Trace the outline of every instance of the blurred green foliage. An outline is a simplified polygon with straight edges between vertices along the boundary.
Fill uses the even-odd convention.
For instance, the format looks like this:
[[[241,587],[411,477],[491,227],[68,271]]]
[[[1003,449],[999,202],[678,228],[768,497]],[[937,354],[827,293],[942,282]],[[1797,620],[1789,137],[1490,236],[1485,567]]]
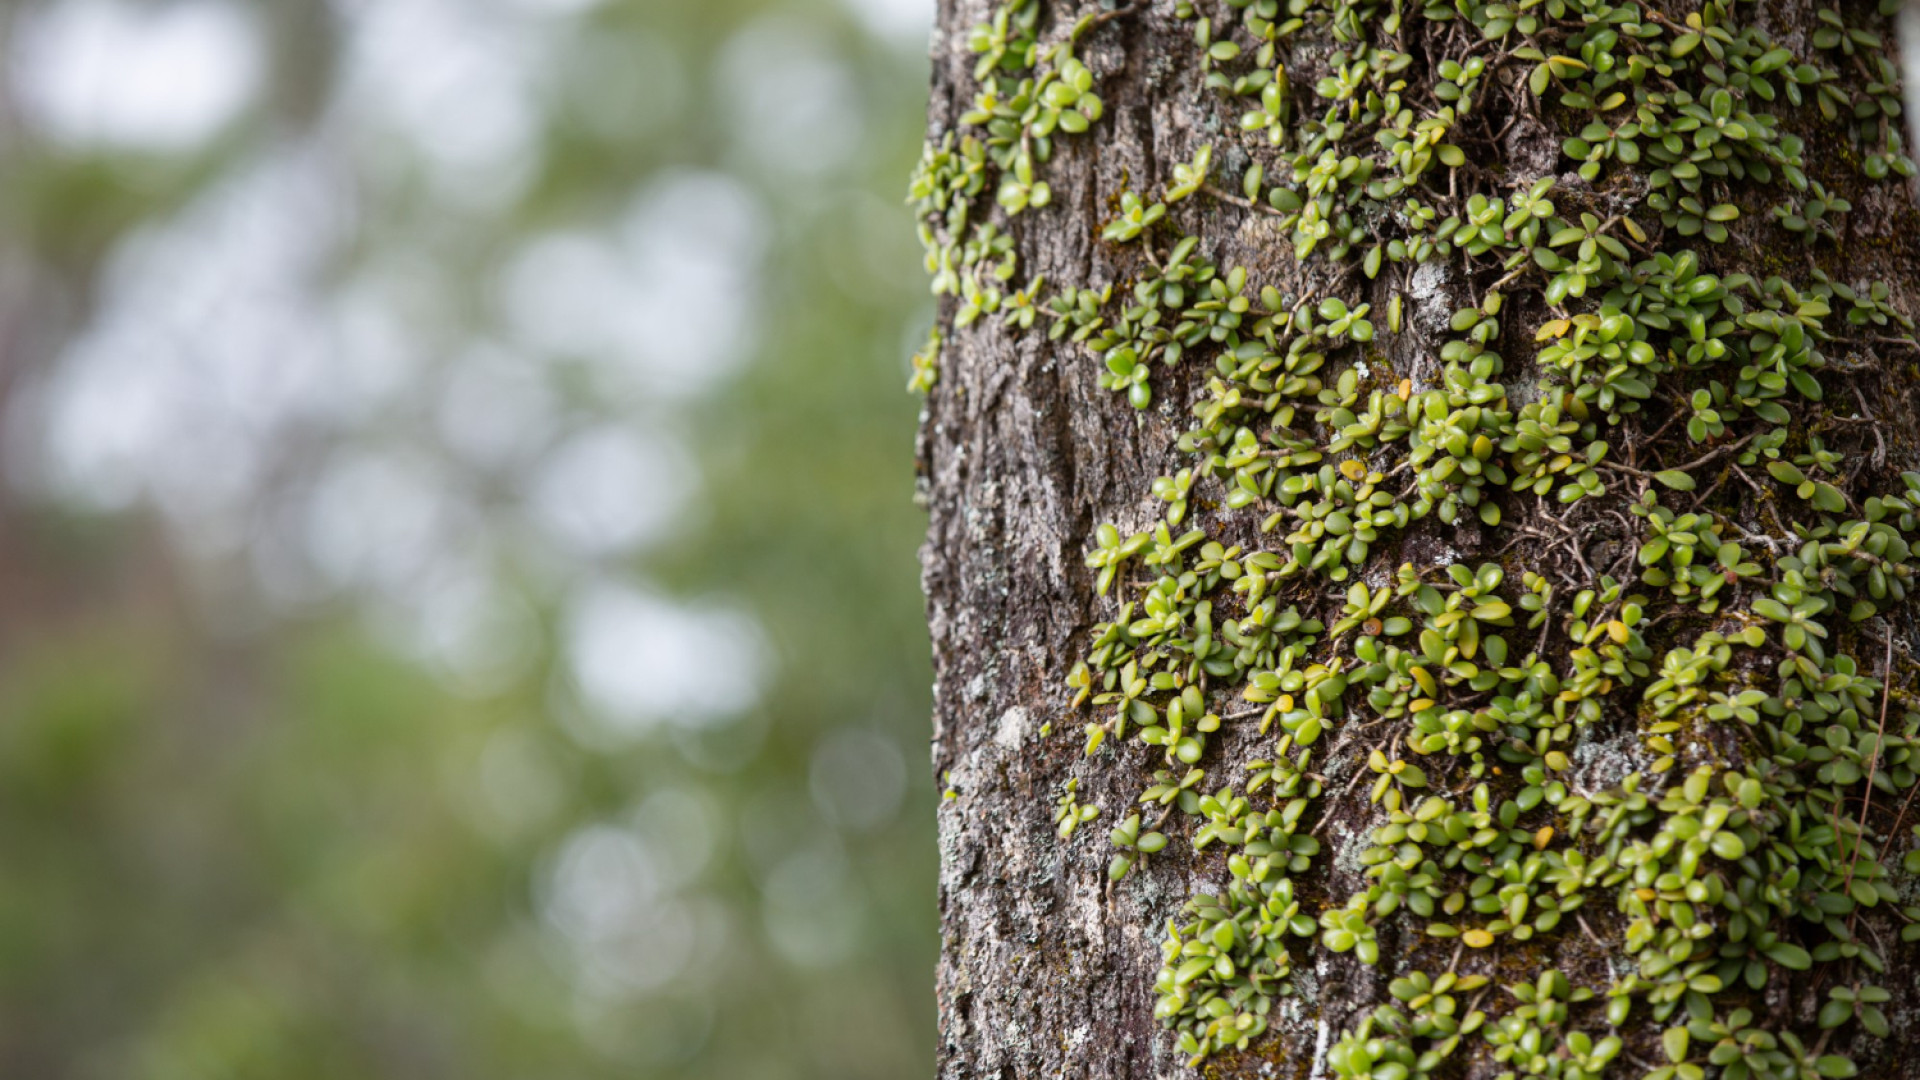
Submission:
[[[926,306],[899,192],[923,126],[924,60],[917,46],[877,36],[849,11],[817,0],[615,0],[598,6],[476,3],[453,18],[538,20],[551,49],[535,82],[537,169],[503,202],[464,217],[448,212],[403,146],[345,160],[363,224],[335,270],[423,253],[456,303],[442,337],[489,333],[503,264],[532,235],[555,228],[600,229],[656,177],[687,168],[727,172],[760,200],[766,251],[754,295],[726,298],[754,328],[750,358],[706,393],[664,404],[699,480],[661,540],[576,568],[549,549],[502,559],[496,570],[533,613],[529,661],[483,693],[458,686],[393,641],[369,592],[348,587],[291,602],[252,581],[247,545],[209,559],[195,519],[142,500],[108,513],[28,478],[0,508],[0,1075],[57,1078],[614,1077],[847,1078],[919,1075],[931,1066],[935,948],[933,788],[923,757],[929,674],[914,552],[923,524],[910,499],[913,414],[902,361]],[[36,437],[18,395],[57,378],[75,340],[104,315],[103,274],[129,238],[165,224],[289,141],[380,143],[340,106],[362,5],[263,1],[243,9],[263,40],[265,79],[243,112],[200,143],[160,150],[69,138],[25,118],[0,131],[0,268],[18,288],[0,342],[7,358],[10,446]],[[570,674],[565,627],[574,582],[610,576],[676,597],[716,597],[756,618],[773,661],[753,707],[708,725],[659,723],[625,735],[594,720]],[[843,153],[797,170],[749,138],[754,58],[797,32],[841,88]],[[649,425],[566,355],[539,357],[571,412]],[[0,14],[15,95],[30,98],[31,22],[67,0]],[[568,902],[619,923],[632,956],[598,956],[571,936]],[[276,459],[256,503],[303,484],[329,457],[308,447]],[[481,502],[500,535],[519,536],[523,495],[508,484]],[[389,418],[327,433],[331,454],[388,436]],[[418,378],[405,388],[399,414],[431,412],[443,382]]]

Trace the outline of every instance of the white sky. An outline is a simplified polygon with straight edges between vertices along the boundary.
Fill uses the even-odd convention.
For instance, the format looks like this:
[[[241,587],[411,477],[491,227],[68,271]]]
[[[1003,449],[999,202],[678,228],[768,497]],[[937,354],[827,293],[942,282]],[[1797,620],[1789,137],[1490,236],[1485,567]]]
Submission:
[[[27,15],[13,44],[10,69],[15,91],[31,126],[56,141],[80,147],[164,152],[191,148],[214,136],[244,110],[259,88],[263,68],[259,29],[245,8],[218,0],[190,0],[169,4],[137,4],[127,0],[67,0]]]
[[[845,0],[846,4],[876,36],[910,46],[925,47],[928,41],[935,12],[934,0]]]

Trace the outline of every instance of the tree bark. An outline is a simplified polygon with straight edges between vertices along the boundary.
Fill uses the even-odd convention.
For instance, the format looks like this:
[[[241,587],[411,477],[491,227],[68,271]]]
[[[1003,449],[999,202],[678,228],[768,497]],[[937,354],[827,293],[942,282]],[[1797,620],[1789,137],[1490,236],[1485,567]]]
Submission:
[[[1750,1031],[1800,1038],[1802,1072],[1920,1078],[1920,1030],[1904,1023],[1917,997],[1900,908],[1911,896],[1913,621],[1908,605],[1883,595],[1858,622],[1851,608],[1876,570],[1905,584],[1904,559],[1825,576],[1829,608],[1803,618],[1828,636],[1809,644],[1768,613],[1793,567],[1782,565],[1825,523],[1836,543],[1873,498],[1910,498],[1900,471],[1920,467],[1915,350],[1903,320],[1920,285],[1920,217],[1900,175],[1866,176],[1905,121],[1826,118],[1809,81],[1801,105],[1784,99],[1800,62],[1832,70],[1837,106],[1886,100],[1871,86],[1891,22],[1869,7],[1842,5],[1845,26],[1884,37],[1827,48],[1811,1],[1726,5],[1731,36],[1762,34],[1704,70],[1714,41],[1682,45],[1696,8],[1628,5],[1651,36],[1615,50],[1678,58],[1641,85],[1668,94],[1691,87],[1706,126],[1775,116],[1778,133],[1798,136],[1807,178],[1852,206],[1810,218],[1804,191],[1776,164],[1770,178],[1707,177],[1697,210],[1661,211],[1649,144],[1586,177],[1566,141],[1596,118],[1613,130],[1634,118],[1628,103],[1584,105],[1572,62],[1533,72],[1582,28],[1541,6],[1541,27],[1491,38],[1476,18],[1367,4],[1360,39],[1409,60],[1400,76],[1414,121],[1458,102],[1437,94],[1445,62],[1481,59],[1472,106],[1441,140],[1463,152],[1431,166],[1404,192],[1356,197],[1358,237],[1343,253],[1323,241],[1302,260],[1298,222],[1276,188],[1313,200],[1291,173],[1311,133],[1328,116],[1336,50],[1354,51],[1313,17],[1278,40],[1288,138],[1242,128],[1262,99],[1207,87],[1200,18],[1214,41],[1235,42],[1239,55],[1210,62],[1230,80],[1262,68],[1248,7],[1198,0],[1186,18],[1167,0],[1115,10],[1057,4],[1037,8],[1041,50],[1069,40],[1105,106],[1084,134],[1052,130],[1049,161],[1035,162],[1052,200],[1011,214],[995,192],[1015,170],[990,160],[965,232],[987,221],[1012,238],[1017,271],[983,305],[949,287],[941,302],[937,376],[925,404],[917,454],[931,529],[922,553],[936,678],[934,768],[949,795],[939,811],[943,953],[938,978],[942,1078],[1575,1074],[1568,1033],[1621,1041],[1597,1075],[1733,1075],[1701,1026],[1748,1009]],[[1274,577],[1283,607],[1328,627],[1300,663],[1341,661],[1357,672],[1359,643],[1389,629],[1375,620],[1409,617],[1414,630],[1378,639],[1414,651],[1423,615],[1418,594],[1398,595],[1363,624],[1336,631],[1356,581],[1379,591],[1408,565],[1419,580],[1452,590],[1446,568],[1499,565],[1508,656],[1536,652],[1563,682],[1577,651],[1629,632],[1643,673],[1618,673],[1591,698],[1597,712],[1555,734],[1550,726],[1477,727],[1486,768],[1476,774],[1469,753],[1417,748],[1419,701],[1382,710],[1357,675],[1312,742],[1311,799],[1298,832],[1319,843],[1308,868],[1290,875],[1311,932],[1277,935],[1291,961],[1291,994],[1274,994],[1261,1034],[1241,1046],[1194,1056],[1154,1017],[1168,921],[1233,881],[1227,842],[1195,849],[1205,819],[1174,803],[1163,824],[1166,850],[1111,882],[1109,832],[1137,810],[1168,750],[1111,730],[1116,710],[1096,701],[1075,704],[1069,679],[1103,626],[1162,572],[1135,555],[1100,596],[1088,556],[1110,522],[1122,537],[1153,533],[1170,504],[1150,491],[1156,478],[1193,468],[1191,507],[1169,535],[1202,528],[1208,540],[1285,557],[1309,496],[1291,505],[1272,492],[1229,509],[1234,469],[1181,449],[1181,435],[1200,425],[1221,357],[1250,327],[1153,361],[1148,408],[1102,386],[1103,355],[1070,337],[1009,323],[1018,289],[1040,282],[1035,303],[1063,288],[1115,286],[1102,311],[1113,324],[1182,237],[1220,270],[1245,267],[1254,317],[1268,285],[1294,310],[1336,297],[1378,331],[1329,348],[1320,384],[1299,395],[1292,428],[1325,456],[1295,472],[1350,460],[1402,505],[1449,449],[1413,461],[1420,432],[1330,449],[1343,418],[1316,419],[1343,372],[1355,371],[1363,406],[1375,390],[1417,406],[1446,387],[1446,344],[1466,338],[1458,315],[1500,295],[1502,384],[1510,416],[1483,427],[1506,478],[1481,490],[1500,519],[1484,519],[1472,504],[1444,522],[1437,506],[1384,528],[1350,578],[1317,568]],[[1380,909],[1368,849],[1391,820],[1368,759],[1418,768],[1425,787],[1386,781],[1410,809],[1444,796],[1463,810],[1484,782],[1496,804],[1543,785],[1521,776],[1530,765],[1577,797],[1620,796],[1636,782],[1652,804],[1610,838],[1549,803],[1490,831],[1541,837],[1532,850],[1596,858],[1607,846],[1640,852],[1692,811],[1662,808],[1703,768],[1715,796],[1749,817],[1744,870],[1734,840],[1701,857],[1729,889],[1792,867],[1809,882],[1734,943],[1736,913],[1723,903],[1697,902],[1712,932],[1693,939],[1730,985],[1698,992],[1709,1017],[1676,1049],[1695,999],[1662,1016],[1652,990],[1630,987],[1627,1018],[1607,1016],[1609,993],[1650,961],[1630,945],[1639,904],[1659,909],[1643,918],[1658,934],[1688,922],[1666,890],[1606,877],[1586,881],[1566,919],[1521,941],[1472,907],[1437,937],[1429,926],[1451,915]],[[1611,259],[1623,281],[1655,254],[1693,251],[1746,312],[1766,309],[1764,279],[1779,277],[1810,298],[1817,274],[1889,286],[1884,308],[1848,322],[1851,301],[1836,295],[1804,373],[1818,383],[1818,402],[1793,384],[1784,395],[1705,409],[1725,430],[1687,429],[1703,410],[1692,399],[1740,379],[1734,362],[1687,361],[1703,334],[1639,325],[1656,356],[1639,409],[1609,418],[1596,389],[1570,455],[1578,460],[1591,437],[1610,445],[1586,457],[1601,493],[1562,503],[1570,472],[1555,472],[1543,495],[1515,489],[1526,447],[1515,440],[1526,404],[1600,385],[1599,362],[1571,371],[1541,353],[1581,331],[1553,326],[1601,310],[1609,282],[1573,296],[1534,249],[1572,261],[1581,238],[1556,238],[1566,228],[1612,236],[1625,254]],[[1382,1004],[1413,1011],[1389,984],[1414,970],[1490,979],[1458,994],[1458,1014],[1482,1013],[1426,1073],[1328,1060]],[[1289,722],[1246,697],[1253,671],[1203,679],[1206,708],[1222,726],[1205,739],[1200,790],[1245,792],[1250,763],[1274,758]],[[1870,792],[1831,766],[1819,719],[1787,737],[1813,749],[1783,764],[1777,734],[1811,691],[1777,673],[1794,655],[1894,686],[1855,699],[1849,749],[1865,748],[1852,770],[1885,779]],[[950,134],[986,137],[991,125],[970,116],[982,85],[972,28],[993,22],[991,0],[942,0],[933,48],[932,145]],[[1642,580],[1657,528],[1631,508],[1651,492],[1669,511],[1702,515],[1699,561],[1721,579],[1715,611],[1702,612],[1701,587]],[[1509,990],[1554,967],[1585,991],[1530,1065],[1489,1036],[1527,1003]],[[1376,242],[1431,236],[1404,208],[1415,197],[1444,221],[1478,195],[1501,201],[1492,251],[1384,252],[1376,269],[1365,262]],[[1758,627],[1765,641],[1708,670],[1700,696],[1660,713],[1677,688],[1655,689],[1672,651]],[[1823,1028],[1830,991],[1863,983],[1885,987],[1891,1034],[1856,1016]],[[1720,110],[1710,96],[1776,47],[1793,54],[1783,78],[1775,64],[1773,102],[1747,84]],[[1320,920],[1357,896],[1380,954],[1372,964]],[[1829,805],[1826,863],[1788,838],[1788,808]],[[1515,243],[1514,200],[1550,178],[1554,208],[1534,239]],[[1432,695],[1435,714],[1483,716],[1500,690],[1459,683]],[[1102,229],[1124,215],[1123,192],[1167,205],[1166,217],[1124,239]],[[1619,600],[1594,602],[1592,625],[1574,608],[1610,572],[1644,599],[1634,624]],[[1890,895],[1820,918],[1820,895],[1846,896],[1883,865]],[[1211,146],[1206,188],[1166,200],[1175,167]],[[1763,693],[1757,721],[1709,716],[1707,694]],[[1865,944],[1886,961],[1883,975],[1856,953],[1802,965],[1796,948]],[[1793,775],[1753,807],[1740,802],[1741,770]],[[1554,588],[1537,629],[1518,601],[1537,572]],[[1055,818],[1069,780],[1074,805],[1100,809],[1067,837]],[[1339,148],[1392,173],[1370,127]],[[1265,439],[1275,415],[1264,407],[1229,413]],[[1178,689],[1154,689],[1142,698],[1162,726]],[[966,241],[922,204],[938,249]],[[1245,612],[1227,586],[1214,594],[1215,620]],[[1450,866],[1441,891],[1466,890],[1474,874]],[[1708,210],[1738,207],[1722,242]],[[1842,454],[1831,466],[1792,464],[1822,448]],[[1770,340],[1748,337],[1733,347],[1750,361]],[[1765,969],[1763,988],[1740,983],[1750,961]],[[1417,1051],[1439,1047],[1438,1036],[1404,1040]],[[1716,562],[1720,544],[1741,548],[1730,565]],[[1288,801],[1248,794],[1256,812]],[[1691,154],[1700,124],[1674,137]],[[1087,724],[1109,727],[1089,754]],[[1243,186],[1247,167],[1263,165],[1264,179]]]

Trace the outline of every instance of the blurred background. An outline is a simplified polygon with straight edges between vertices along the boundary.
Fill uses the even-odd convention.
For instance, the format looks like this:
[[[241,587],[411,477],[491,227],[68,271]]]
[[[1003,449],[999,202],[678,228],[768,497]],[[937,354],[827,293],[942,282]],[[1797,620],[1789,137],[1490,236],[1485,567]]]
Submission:
[[[918,585],[906,360],[932,318],[903,191],[923,126],[929,0],[10,0],[0,11],[0,1069],[35,1078],[841,1078],[925,1076],[933,1063],[934,791],[926,764],[928,665]]]

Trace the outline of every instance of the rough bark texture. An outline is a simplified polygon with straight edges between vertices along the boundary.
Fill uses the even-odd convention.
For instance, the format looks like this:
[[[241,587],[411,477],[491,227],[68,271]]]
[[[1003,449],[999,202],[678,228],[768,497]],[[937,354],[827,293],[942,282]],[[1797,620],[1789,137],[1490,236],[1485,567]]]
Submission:
[[[933,764],[951,795],[938,814],[944,951],[938,975],[941,1077],[951,1080],[1024,1077],[1135,1078],[1192,1074],[1152,1014],[1164,927],[1188,897],[1225,879],[1223,861],[1187,852],[1176,820],[1169,851],[1118,884],[1109,884],[1107,830],[1128,812],[1158,754],[1130,740],[1089,757],[1064,682],[1098,620],[1113,618],[1114,597],[1098,598],[1083,559],[1103,521],[1126,533],[1153,528],[1166,506],[1147,494],[1153,479],[1191,462],[1173,447],[1212,368],[1209,360],[1154,374],[1155,404],[1142,412],[1095,384],[1101,363],[1084,348],[983,320],[947,335],[938,384],[927,398],[918,453],[931,526],[922,557],[937,675]],[[1141,249],[1100,239],[1121,190],[1155,193],[1202,142],[1214,145],[1217,185],[1234,192],[1249,159],[1273,154],[1234,130],[1239,107],[1203,89],[1191,23],[1174,19],[1170,0],[1157,0],[1089,32],[1077,47],[1107,106],[1088,134],[1058,141],[1047,171],[1054,203],[1015,220],[1022,281],[1040,273],[1052,284],[1130,283],[1142,270]],[[1500,276],[1454,257],[1392,267],[1371,282],[1346,265],[1298,260],[1274,216],[1204,196],[1171,206],[1169,222],[1221,266],[1245,265],[1260,285],[1372,301],[1378,322],[1395,292],[1404,297],[1404,330],[1375,342],[1393,372],[1430,383],[1450,316]],[[1303,938],[1295,956],[1296,994],[1278,1003],[1272,1031],[1245,1053],[1213,1057],[1207,1076],[1325,1076],[1328,1044],[1384,999],[1389,978],[1417,962],[1442,967],[1458,947],[1421,938],[1416,920],[1383,921],[1380,965],[1368,966]],[[1811,249],[1834,278],[1888,281],[1900,308],[1920,297],[1920,230],[1907,185],[1855,180],[1838,136],[1799,116],[1812,174],[1854,199],[1840,244]],[[1829,425],[1827,443],[1847,448],[1853,490],[1882,490],[1920,462],[1912,351],[1831,350],[1846,373],[1826,376],[1832,410],[1894,423]],[[1583,578],[1565,541],[1514,539],[1562,506],[1501,494],[1507,521],[1497,528],[1427,519],[1374,547],[1367,578],[1407,562],[1426,568],[1498,558],[1511,569],[1558,567],[1567,578]],[[1309,877],[1307,910],[1313,916],[1366,886],[1354,855],[1381,814],[1368,798],[1370,736],[1333,730],[1315,753],[1328,787],[1314,832],[1326,846]],[[1632,205],[1627,192],[1586,186],[1558,150],[1567,119],[1535,112],[1534,99],[1509,86],[1490,93],[1472,125],[1505,160],[1477,163],[1483,176],[1561,176],[1569,213],[1582,196],[1603,215]],[[967,30],[993,17],[991,0],[942,0],[933,46],[932,130],[956,131],[976,89]],[[1532,943],[1473,953],[1461,968],[1493,974],[1495,986],[1527,980],[1547,961],[1606,986],[1610,952],[1572,926]],[[1914,946],[1888,944],[1894,1039],[1846,1035],[1865,1076],[1920,1077],[1920,1025],[1903,1024],[1915,999]],[[1766,219],[1767,198],[1753,198],[1728,244],[1699,244],[1717,271],[1805,276],[1817,263]],[[1620,513],[1636,487],[1584,502],[1563,516],[1592,567],[1613,565],[1640,543],[1639,524]],[[1592,732],[1575,755],[1575,779],[1615,781],[1622,761],[1644,762],[1630,713]],[[1272,742],[1241,721],[1208,746],[1209,785],[1244,775],[1244,762],[1270,754]],[[1548,313],[1537,292],[1524,297],[1503,342],[1509,386],[1530,386],[1531,329]],[[1230,512],[1197,499],[1191,522],[1254,551],[1278,542],[1259,533],[1260,510]],[[1641,1013],[1609,1075],[1639,1077],[1660,1061],[1659,1033]],[[1061,783],[1072,777],[1103,816],[1063,842],[1051,819]],[[1818,4],[1772,3],[1753,16],[1783,42],[1803,42]],[[1777,1018],[1817,1035],[1810,1016],[1831,980],[1774,993]],[[1344,586],[1307,580],[1299,600],[1330,624],[1338,615]],[[1583,914],[1602,937],[1618,937],[1612,892],[1598,888]],[[1058,40],[1079,13],[1057,6],[1042,13],[1041,40]],[[1656,404],[1617,431],[1652,434],[1672,413]],[[1302,52],[1294,93],[1309,108],[1319,68]],[[1483,1054],[1463,1053],[1450,1075],[1494,1075]],[[1667,464],[1707,452],[1669,437]],[[1851,649],[1871,674],[1881,664],[1878,644]],[[1235,12],[1203,1],[1198,6],[1226,28]],[[1418,53],[1424,28],[1411,26],[1406,47]],[[1903,655],[1911,616],[1897,617]]]

